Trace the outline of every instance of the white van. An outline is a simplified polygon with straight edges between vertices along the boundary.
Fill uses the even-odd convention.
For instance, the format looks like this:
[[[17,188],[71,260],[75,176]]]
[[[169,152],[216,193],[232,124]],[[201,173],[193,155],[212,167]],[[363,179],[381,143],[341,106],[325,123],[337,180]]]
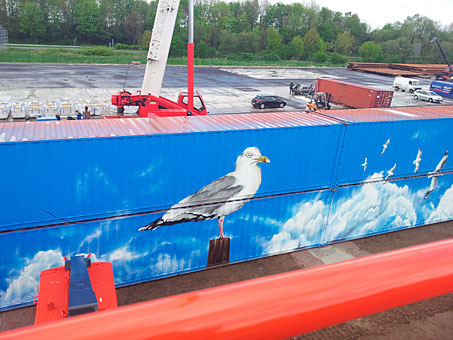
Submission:
[[[409,78],[401,77],[399,77],[399,76],[395,78],[393,85],[394,90],[397,91],[401,89],[403,92],[406,91],[412,93],[417,90],[422,88],[419,80]]]

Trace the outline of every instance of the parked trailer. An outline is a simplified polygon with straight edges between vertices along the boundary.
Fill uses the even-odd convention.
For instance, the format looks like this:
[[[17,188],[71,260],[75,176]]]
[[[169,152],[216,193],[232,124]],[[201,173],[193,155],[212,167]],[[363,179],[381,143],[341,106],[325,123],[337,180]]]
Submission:
[[[391,91],[376,89],[366,86],[325,78],[318,78],[316,85],[317,92],[322,92],[331,93],[331,101],[335,103],[345,105],[354,108],[383,108],[390,107],[393,95],[393,91]]]
[[[453,98],[453,82],[435,81],[433,81],[430,86],[430,90],[435,92],[443,97],[449,98]]]
[[[0,153],[6,166],[0,168],[0,177],[12,179],[3,183],[0,199],[0,256],[10,259],[0,263],[0,309],[8,309],[33,303],[41,270],[63,265],[63,256],[91,253],[94,260],[112,262],[117,287],[207,268],[210,242],[219,236],[218,219],[194,221],[213,211],[212,207],[233,204],[244,205],[226,216],[223,225],[226,239],[230,239],[229,262],[233,263],[443,221],[452,220],[453,162],[448,157],[448,150],[453,150],[453,105],[439,107],[344,110],[318,113],[289,112],[138,119],[0,123]],[[237,159],[251,163],[266,160],[249,151],[255,146],[271,163],[261,163],[261,180],[254,164],[248,180],[237,172],[235,179],[229,176],[209,187],[210,193],[191,207],[203,207],[202,212],[184,215],[181,222],[146,231],[138,230],[159,219],[178,202],[234,170]],[[259,188],[254,196],[237,196],[227,204],[228,193],[235,192],[250,180]],[[174,207],[172,213],[175,217],[178,209]],[[212,188],[224,188],[223,192]]]

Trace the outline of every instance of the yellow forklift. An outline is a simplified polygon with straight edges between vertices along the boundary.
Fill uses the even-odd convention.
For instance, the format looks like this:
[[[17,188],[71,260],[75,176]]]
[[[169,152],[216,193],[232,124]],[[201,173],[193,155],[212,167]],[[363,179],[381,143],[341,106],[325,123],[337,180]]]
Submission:
[[[306,110],[309,111],[319,111],[328,110],[330,109],[330,105],[331,93],[323,92],[317,92],[312,95],[311,102],[307,103]]]

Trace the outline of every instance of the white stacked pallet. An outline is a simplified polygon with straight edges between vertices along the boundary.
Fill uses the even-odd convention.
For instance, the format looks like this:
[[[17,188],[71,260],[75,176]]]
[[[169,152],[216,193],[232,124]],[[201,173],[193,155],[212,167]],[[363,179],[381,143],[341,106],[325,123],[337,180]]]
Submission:
[[[11,108],[10,106],[12,118],[15,119],[25,119],[27,116],[27,108],[26,103],[22,102],[23,103],[11,103]]]
[[[47,117],[53,117],[58,114],[59,114],[59,108],[56,102],[54,101],[47,101],[43,106],[43,115]]]
[[[7,102],[0,102],[0,119],[3,120],[8,119],[10,112],[10,104]]]
[[[28,103],[28,114],[29,118],[35,118],[39,116],[43,116],[43,110],[42,105],[40,101],[33,101]]]

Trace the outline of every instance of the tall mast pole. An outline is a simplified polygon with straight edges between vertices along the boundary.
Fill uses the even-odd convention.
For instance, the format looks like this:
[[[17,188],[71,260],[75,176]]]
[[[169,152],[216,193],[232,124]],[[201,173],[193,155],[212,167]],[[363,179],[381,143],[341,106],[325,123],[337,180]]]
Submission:
[[[188,111],[193,112],[193,105],[194,83],[194,50],[193,27],[193,16],[194,4],[193,0],[188,0],[188,44],[187,49],[188,57],[187,55],[188,71]]]

